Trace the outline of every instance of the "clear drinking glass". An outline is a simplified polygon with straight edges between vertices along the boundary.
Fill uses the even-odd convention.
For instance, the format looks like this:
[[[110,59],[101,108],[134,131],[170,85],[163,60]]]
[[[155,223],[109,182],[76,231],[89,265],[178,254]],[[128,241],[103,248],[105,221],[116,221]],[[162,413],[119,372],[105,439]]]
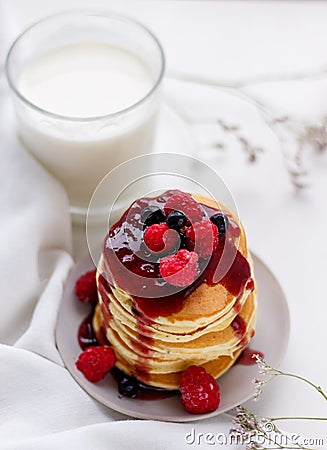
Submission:
[[[20,138],[26,148],[64,185],[69,197],[72,212],[76,214],[85,214],[93,192],[100,180],[114,167],[132,157],[151,152],[154,140],[155,128],[160,96],[160,88],[164,72],[165,62],[162,48],[156,37],[142,25],[128,18],[119,15],[95,12],[71,12],[53,16],[40,21],[23,32],[13,44],[7,56],[6,67],[7,78],[12,91],[17,118],[17,130]],[[52,52],[78,45],[78,52],[89,51],[90,46],[102,44],[119,50],[119,65],[124,67],[121,50],[129,58],[131,54],[145,65],[151,76],[151,82],[141,96],[131,103],[114,111],[110,110],[108,101],[108,112],[104,111],[88,116],[77,114],[61,114],[40,105],[26,94],[20,84],[21,76],[31,64],[46,55],[47,64],[43,64],[41,72],[33,73],[32,83],[42,83],[47,75],[58,68],[51,58]],[[118,89],[115,95],[119,105],[119,96],[126,94]],[[75,54],[66,63],[74,65]],[[70,98],[66,91],[64,101]],[[76,71],[76,83],[80,81]],[[64,91],[57,94],[59,100]],[[129,67],[130,76],[134,75]],[[107,95],[105,87],[103,95]]]

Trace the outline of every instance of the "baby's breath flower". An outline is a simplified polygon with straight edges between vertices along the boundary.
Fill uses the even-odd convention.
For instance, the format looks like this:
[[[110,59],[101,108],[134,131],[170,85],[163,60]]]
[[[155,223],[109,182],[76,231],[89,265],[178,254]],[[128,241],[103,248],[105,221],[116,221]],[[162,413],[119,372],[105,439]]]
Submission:
[[[297,417],[288,417],[272,418],[257,416],[242,406],[239,406],[234,409],[235,414],[233,420],[236,427],[230,430],[230,434],[237,436],[241,436],[241,441],[245,446],[245,450],[268,450],[273,448],[276,449],[293,449],[312,450],[310,447],[306,447],[295,441],[288,435],[284,433],[273,423],[278,420],[295,419]],[[326,418],[314,418],[317,420],[327,420]],[[301,419],[307,419],[309,418],[301,417]]]
[[[255,400],[260,395],[264,387],[274,378],[278,376],[285,376],[298,379],[308,384],[313,387],[322,395],[325,400],[327,400],[327,395],[320,386],[317,385],[302,376],[286,372],[272,367],[264,361],[260,355],[254,355],[259,369],[259,373],[265,375],[269,374],[270,378],[266,379],[265,381],[254,378],[253,381],[256,387]]]
[[[327,421],[327,417],[275,417],[271,418],[259,416],[254,414],[241,405],[234,409],[235,414],[233,420],[235,427],[229,432],[242,437],[242,441],[246,446],[246,450],[267,450],[272,448],[285,449],[292,449],[313,450],[291,440],[289,436],[284,433],[276,426],[275,421],[296,419],[301,420],[312,420]],[[266,375],[269,374],[270,376],[263,380],[256,378],[252,380],[255,386],[255,392],[254,399],[257,400],[267,383],[277,376],[286,376],[300,380],[308,384],[317,390],[326,401],[327,395],[320,386],[313,383],[302,376],[286,372],[272,367],[264,361],[260,355],[255,355],[256,360],[260,374]]]
[[[257,401],[261,394],[266,383],[261,380],[254,378],[252,381],[255,386],[254,402],[255,401]]]
[[[172,79],[209,87],[226,92],[246,102],[257,110],[264,122],[274,134],[278,141],[284,158],[285,167],[295,188],[300,189],[305,188],[309,184],[307,180],[307,171],[304,162],[304,154],[306,150],[314,150],[320,152],[327,151],[327,117],[322,117],[320,123],[299,120],[295,117],[284,115],[272,109],[266,102],[244,88],[253,84],[254,79],[240,81],[233,83],[222,80],[203,77],[182,73],[175,72],[168,75]],[[250,141],[243,131],[241,125],[228,123],[222,118],[199,119],[197,116],[193,117],[180,107],[175,104],[175,108],[188,125],[194,126],[202,124],[217,124],[224,133],[231,135],[245,153],[249,162],[254,163],[265,149]],[[295,74],[287,77],[282,75],[274,79],[285,80],[311,79],[311,76]],[[220,150],[224,145],[219,142],[213,145]],[[327,73],[325,69],[321,72],[321,76],[326,76]],[[271,80],[271,76],[257,79]]]
[[[255,354],[254,357],[255,361],[256,360],[258,367],[260,375],[261,374],[275,373],[276,371],[276,370],[267,364],[259,354]]]

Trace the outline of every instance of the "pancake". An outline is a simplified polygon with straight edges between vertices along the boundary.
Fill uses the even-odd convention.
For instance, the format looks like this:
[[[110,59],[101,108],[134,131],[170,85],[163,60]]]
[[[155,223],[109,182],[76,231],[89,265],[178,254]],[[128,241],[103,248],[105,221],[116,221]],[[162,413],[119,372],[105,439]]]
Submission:
[[[224,206],[206,197],[193,195],[194,199],[209,211],[223,211],[229,219],[230,224],[225,237],[225,246],[216,251],[221,253],[214,268],[215,252],[202,273],[186,295],[183,289],[180,293],[159,297],[140,298],[134,295],[121,285],[119,276],[115,278],[115,267],[108,256],[107,244],[112,232],[107,235],[97,272],[98,300],[93,320],[93,327],[99,339],[112,346],[115,351],[117,359],[117,367],[124,372],[151,386],[177,390],[181,373],[191,365],[201,365],[216,378],[222,375],[234,362],[253,336],[255,328],[257,307],[255,286],[252,261],[248,249],[244,228],[233,212]],[[137,205],[144,207],[145,201],[152,203],[151,199],[139,199]],[[137,210],[134,203],[123,216],[124,221],[129,211]],[[163,203],[162,198],[169,198],[170,193],[166,193],[156,201]],[[122,226],[123,221],[115,227]]]

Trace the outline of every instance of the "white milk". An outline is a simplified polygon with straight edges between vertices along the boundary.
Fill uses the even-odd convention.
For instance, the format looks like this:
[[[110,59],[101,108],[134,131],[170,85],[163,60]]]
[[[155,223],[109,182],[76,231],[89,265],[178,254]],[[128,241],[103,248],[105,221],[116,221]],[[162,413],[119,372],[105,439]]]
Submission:
[[[72,205],[83,208],[87,207],[92,194],[98,183],[108,171],[123,161],[137,155],[150,152],[152,147],[157,104],[154,97],[128,113],[118,114],[113,117],[98,117],[119,112],[137,103],[150,92],[154,84],[154,79],[148,67],[138,57],[126,50],[106,44],[96,44],[87,43],[67,46],[55,49],[29,63],[22,73],[18,83],[18,89],[27,100],[43,110],[62,116],[75,118],[75,121],[48,115],[22,105],[17,108],[19,123],[18,129],[23,142],[42,164],[63,183],[67,191]]]

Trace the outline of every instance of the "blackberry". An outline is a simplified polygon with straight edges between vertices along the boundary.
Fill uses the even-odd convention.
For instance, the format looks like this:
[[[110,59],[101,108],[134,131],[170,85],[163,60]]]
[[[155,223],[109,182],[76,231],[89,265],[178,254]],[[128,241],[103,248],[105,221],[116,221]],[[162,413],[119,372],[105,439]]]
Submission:
[[[221,235],[226,233],[229,225],[229,220],[227,216],[220,212],[215,214],[210,217],[210,221],[215,225],[217,226],[218,230],[218,234]]]
[[[148,206],[143,209],[141,213],[141,221],[145,226],[149,226],[153,224],[157,224],[165,221],[166,218],[163,212],[159,207],[155,206]]]
[[[180,245],[179,248],[182,249],[188,249],[187,242],[186,234],[182,232],[179,232],[180,241]]]
[[[173,210],[168,216],[166,222],[168,226],[168,227],[173,229],[178,230],[183,227],[186,223],[187,219],[184,213],[178,210]]]

